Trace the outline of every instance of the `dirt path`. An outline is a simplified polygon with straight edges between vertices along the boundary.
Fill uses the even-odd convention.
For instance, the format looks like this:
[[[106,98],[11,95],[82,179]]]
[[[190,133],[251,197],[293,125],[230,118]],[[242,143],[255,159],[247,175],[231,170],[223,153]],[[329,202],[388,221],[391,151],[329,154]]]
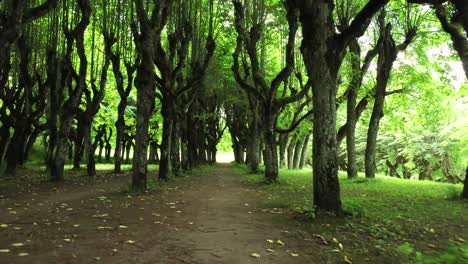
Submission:
[[[0,229],[0,249],[10,249],[10,253],[0,253],[0,263],[326,263],[330,260],[320,259],[310,250],[316,243],[302,239],[300,235],[301,231],[295,224],[290,214],[275,210],[267,210],[259,208],[261,198],[259,193],[241,183],[239,177],[230,173],[230,165],[219,165],[212,172],[196,175],[175,185],[166,186],[157,192],[141,196],[134,196],[122,191],[127,188],[127,177],[112,178],[99,181],[82,183],[51,191],[42,189],[19,195],[10,194],[0,198],[0,224],[8,225]],[[259,258],[251,257],[253,253],[260,254]],[[21,258],[19,253],[29,253]],[[25,244],[16,247],[14,243]]]

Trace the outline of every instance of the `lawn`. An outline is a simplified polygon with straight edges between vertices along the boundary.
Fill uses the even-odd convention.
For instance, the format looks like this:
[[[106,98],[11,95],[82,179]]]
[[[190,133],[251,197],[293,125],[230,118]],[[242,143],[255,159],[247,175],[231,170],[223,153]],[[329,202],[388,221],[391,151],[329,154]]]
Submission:
[[[406,262],[433,263],[462,263],[468,260],[468,203],[457,199],[463,186],[437,182],[406,180],[380,176],[375,179],[367,179],[362,176],[352,180],[347,179],[345,173],[340,173],[341,192],[344,209],[351,215],[343,218],[318,213],[313,209],[312,186],[312,170],[281,170],[279,183],[270,185],[264,184],[262,175],[247,174],[244,166],[237,166],[234,171],[242,177],[245,183],[252,186],[264,197],[261,204],[265,208],[279,208],[290,211],[303,226],[308,235],[322,239],[324,243],[330,245],[330,250],[337,250],[362,261],[383,260],[383,263]]]

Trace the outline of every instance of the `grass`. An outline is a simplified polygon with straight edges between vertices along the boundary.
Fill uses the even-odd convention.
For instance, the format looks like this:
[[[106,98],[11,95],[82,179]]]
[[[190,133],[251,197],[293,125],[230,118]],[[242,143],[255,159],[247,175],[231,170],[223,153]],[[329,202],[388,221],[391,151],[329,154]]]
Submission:
[[[351,180],[347,179],[345,173],[340,173],[340,179],[342,199],[344,209],[353,215],[344,219],[323,215],[317,216],[313,207],[312,170],[280,170],[279,183],[268,185],[264,184],[262,175],[246,174],[247,169],[242,166],[237,166],[234,172],[240,175],[245,183],[256,187],[258,191],[263,193],[265,198],[262,202],[262,206],[266,208],[284,208],[314,219],[305,223],[306,229],[312,234],[318,233],[330,238],[339,236],[343,244],[347,243],[348,251],[356,256],[361,256],[364,260],[375,252],[385,258],[403,257],[398,251],[398,247],[405,242],[414,246],[415,250],[431,256],[436,256],[445,252],[450,245],[456,245],[461,246],[468,238],[468,202],[457,199],[463,186],[426,181],[415,181],[379,176],[375,179],[368,179],[361,177]]]
[[[156,177],[148,176],[148,192],[157,192],[164,188],[168,188],[180,186],[182,184],[186,184],[186,185],[190,184],[190,179],[191,179],[198,175],[202,175],[213,171],[215,167],[210,165],[205,165],[193,168],[190,172],[182,172],[178,175],[174,175],[165,181],[159,181]]]

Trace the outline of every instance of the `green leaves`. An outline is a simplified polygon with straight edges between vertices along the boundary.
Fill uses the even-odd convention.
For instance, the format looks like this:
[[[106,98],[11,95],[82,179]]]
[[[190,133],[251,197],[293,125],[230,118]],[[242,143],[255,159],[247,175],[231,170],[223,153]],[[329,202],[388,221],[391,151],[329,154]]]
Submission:
[[[412,253],[414,252],[414,248],[408,243],[407,242],[403,244],[398,247],[398,251],[402,254],[408,256]]]

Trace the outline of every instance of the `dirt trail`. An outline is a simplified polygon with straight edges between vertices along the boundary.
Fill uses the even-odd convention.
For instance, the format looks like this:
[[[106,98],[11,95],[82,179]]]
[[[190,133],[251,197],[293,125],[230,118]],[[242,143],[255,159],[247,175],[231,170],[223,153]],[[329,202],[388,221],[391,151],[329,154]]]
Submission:
[[[255,190],[241,183],[240,178],[230,172],[231,166],[225,164],[217,166],[212,172],[194,176],[184,182],[144,196],[133,196],[120,191],[127,189],[127,181],[119,179],[107,186],[102,184],[90,184],[67,187],[65,192],[49,191],[43,190],[34,195],[12,196],[8,199],[0,198],[0,224],[5,223],[8,227],[0,229],[0,249],[10,249],[11,253],[0,253],[0,263],[325,263],[329,260],[317,259],[318,254],[309,253],[316,244],[298,237],[301,232],[288,213],[278,213],[259,208],[262,197]],[[13,247],[12,243],[24,243],[19,247]],[[30,254],[22,257],[17,255],[22,252]],[[259,254],[259,258],[252,257],[253,252]],[[280,239],[285,245],[278,244]],[[272,239],[274,243],[267,242]]]

